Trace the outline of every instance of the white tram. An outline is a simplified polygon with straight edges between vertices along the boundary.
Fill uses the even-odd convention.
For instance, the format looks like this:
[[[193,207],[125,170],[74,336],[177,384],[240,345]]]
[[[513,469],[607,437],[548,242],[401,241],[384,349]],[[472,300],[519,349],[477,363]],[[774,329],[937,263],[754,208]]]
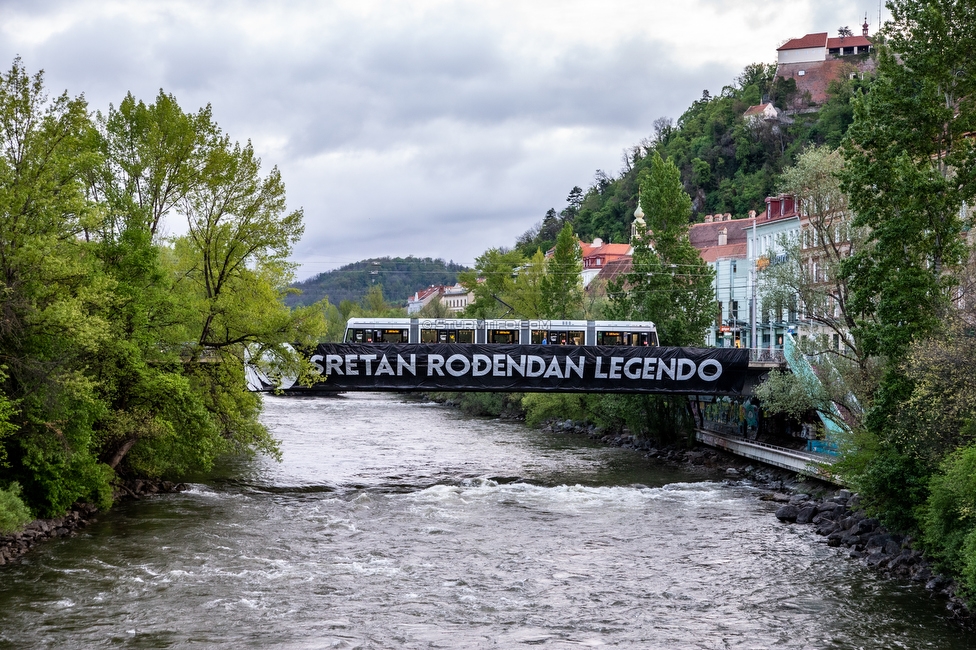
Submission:
[[[349,343],[450,343],[566,345],[607,346],[658,346],[658,338],[654,323],[645,321],[528,320],[508,319],[450,319],[394,318],[350,318],[347,324],[343,341]]]

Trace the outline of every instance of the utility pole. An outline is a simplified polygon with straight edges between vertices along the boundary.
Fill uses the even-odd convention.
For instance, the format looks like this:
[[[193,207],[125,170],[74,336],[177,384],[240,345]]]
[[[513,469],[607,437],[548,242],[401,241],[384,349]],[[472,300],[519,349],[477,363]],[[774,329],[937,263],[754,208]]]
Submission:
[[[751,332],[750,347],[758,348],[757,338],[756,297],[757,271],[756,265],[758,257],[756,247],[756,217],[753,217],[752,231],[751,254],[750,278],[751,288],[750,314]]]

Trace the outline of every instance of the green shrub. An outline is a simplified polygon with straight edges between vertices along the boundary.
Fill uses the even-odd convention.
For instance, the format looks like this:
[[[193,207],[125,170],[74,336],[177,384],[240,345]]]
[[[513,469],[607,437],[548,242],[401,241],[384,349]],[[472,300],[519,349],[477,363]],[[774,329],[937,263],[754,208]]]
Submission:
[[[11,533],[32,520],[31,512],[20,498],[20,485],[15,482],[6,489],[0,489],[0,533]]]
[[[584,396],[579,394],[545,393],[532,393],[524,396],[521,401],[521,405],[525,410],[527,426],[537,427],[550,420],[561,419],[582,420],[586,419],[587,411]]]
[[[965,587],[971,595],[976,594],[976,445],[959,449],[949,456],[943,464],[941,472],[933,476],[929,483],[930,493],[921,512],[922,538],[927,552],[935,558],[941,568],[963,578]]]
[[[856,476],[854,484],[861,495],[862,501],[869,513],[877,517],[890,529],[907,533],[915,532],[919,526],[919,509],[929,496],[929,485],[931,470],[917,456],[902,452],[889,443],[880,445],[865,461],[860,475]]]
[[[597,425],[606,430],[619,430],[625,427],[635,436],[663,444],[691,444],[694,439],[694,422],[689,411],[687,398],[683,396],[615,394],[598,395],[592,406],[593,418]]]
[[[522,393],[466,392],[432,392],[425,395],[434,402],[453,405],[467,415],[493,417],[509,417],[518,418],[524,415],[522,404]]]

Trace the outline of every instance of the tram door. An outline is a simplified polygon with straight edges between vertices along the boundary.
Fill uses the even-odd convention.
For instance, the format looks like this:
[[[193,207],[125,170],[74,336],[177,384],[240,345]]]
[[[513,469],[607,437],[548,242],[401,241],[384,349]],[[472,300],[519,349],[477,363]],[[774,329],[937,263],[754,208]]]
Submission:
[[[421,332],[421,343],[474,343],[474,330],[466,329],[423,329]]]
[[[489,330],[488,333],[487,342],[491,344],[509,344],[518,343],[518,338],[519,332],[516,330]]]
[[[638,346],[648,346],[652,344],[652,341],[650,333],[644,332],[639,332],[637,333],[630,333],[624,334],[628,341],[625,345]]]

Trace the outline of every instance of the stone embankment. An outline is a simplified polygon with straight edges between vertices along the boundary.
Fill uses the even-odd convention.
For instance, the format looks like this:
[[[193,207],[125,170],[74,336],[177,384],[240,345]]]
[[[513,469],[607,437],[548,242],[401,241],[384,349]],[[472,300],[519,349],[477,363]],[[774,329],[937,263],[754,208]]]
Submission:
[[[974,616],[958,593],[958,584],[936,573],[930,563],[919,550],[913,549],[913,538],[892,533],[884,529],[876,519],[868,517],[859,507],[859,497],[847,490],[835,490],[835,486],[779,468],[766,466],[708,447],[683,448],[679,447],[662,447],[628,434],[605,434],[592,425],[567,421],[552,421],[546,428],[552,432],[580,434],[608,445],[634,449],[648,457],[678,464],[736,482],[740,481],[763,490],[758,497],[764,501],[782,502],[774,515],[784,523],[815,526],[827,546],[847,550],[847,556],[891,578],[923,584],[935,597],[944,599],[951,615],[970,626],[974,621]]]
[[[90,504],[76,504],[63,517],[35,520],[27,525],[20,531],[6,535],[0,535],[0,566],[13,562],[39,543],[52,539],[77,535],[80,530],[96,522],[97,508]],[[188,486],[183,483],[176,483],[165,481],[132,480],[117,484],[115,496],[116,501],[141,498],[155,494],[185,491]]]
[[[886,531],[877,519],[868,517],[859,508],[859,498],[846,490],[840,490],[828,497],[814,498],[804,493],[790,495],[770,493],[760,498],[785,502],[775,511],[775,516],[785,523],[808,524],[816,527],[816,533],[825,537],[827,546],[849,548],[848,555],[892,578],[910,580],[922,584],[934,594],[947,600],[947,608],[955,617],[971,620],[971,614],[964,600],[957,595],[958,585],[953,581],[935,573],[923,554],[912,547],[913,538]]]

